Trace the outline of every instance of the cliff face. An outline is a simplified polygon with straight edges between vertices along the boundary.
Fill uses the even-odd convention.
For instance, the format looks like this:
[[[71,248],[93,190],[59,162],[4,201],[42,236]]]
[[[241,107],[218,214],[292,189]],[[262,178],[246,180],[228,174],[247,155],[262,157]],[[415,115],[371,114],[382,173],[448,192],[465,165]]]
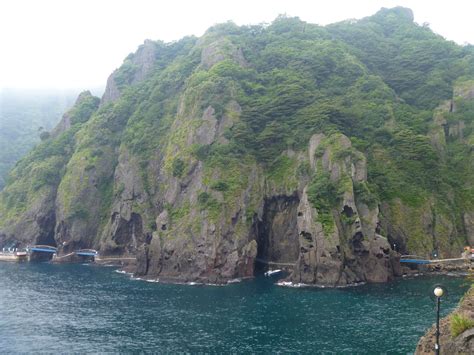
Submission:
[[[367,183],[366,159],[362,153],[352,149],[350,140],[345,135],[334,135],[328,138],[320,134],[312,137],[309,146],[309,157],[311,169],[315,169],[316,176],[328,176],[328,184],[336,184],[337,188],[335,192],[339,195],[339,199],[329,214],[329,219],[326,219],[322,208],[314,208],[310,201],[320,196],[313,196],[320,191],[321,186],[310,184],[304,187],[301,193],[301,200],[297,210],[297,229],[299,237],[299,256],[291,279],[296,282],[336,285],[342,285],[360,282],[386,282],[399,272],[396,257],[386,238],[376,233],[379,222],[379,211],[377,205],[360,194],[356,196],[355,192],[356,188],[365,188]]]
[[[268,27],[242,27],[226,24],[213,27],[201,39],[189,38],[170,44],[147,41],[110,76],[102,101],[84,92],[72,110],[66,114],[51,136],[13,169],[10,182],[0,197],[0,245],[50,244],[58,246],[60,256],[81,248],[95,248],[104,256],[137,256],[137,274],[162,280],[219,283],[256,274],[260,264],[281,265],[290,269],[289,282],[334,286],[365,282],[385,282],[400,272],[396,251],[428,255],[436,248],[442,256],[456,255],[473,236],[472,195],[472,130],[470,85],[470,56],[412,23],[406,10],[386,10],[353,26],[345,23],[332,28],[324,28],[281,17]],[[450,79],[455,91],[453,104],[434,110],[428,105],[452,98],[452,92],[435,92],[433,97],[408,104],[401,97],[407,92],[401,82],[418,70],[418,66],[391,86],[383,80],[390,75],[357,48],[357,39],[344,41],[347,34],[376,29],[380,26],[381,33],[370,33],[375,52],[395,45],[400,33],[413,32],[412,41],[434,41],[445,48],[449,59],[457,62],[457,77]],[[425,77],[435,77],[446,66],[445,58],[431,59]],[[418,57],[414,46],[403,49],[405,60]],[[387,46],[376,47],[383,40]]]

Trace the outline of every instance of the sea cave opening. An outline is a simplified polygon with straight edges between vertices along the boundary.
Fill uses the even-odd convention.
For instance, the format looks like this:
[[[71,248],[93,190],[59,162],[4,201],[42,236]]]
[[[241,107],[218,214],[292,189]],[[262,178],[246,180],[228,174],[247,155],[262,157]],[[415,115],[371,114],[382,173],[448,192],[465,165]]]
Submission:
[[[265,199],[262,218],[256,224],[257,256],[254,271],[255,275],[274,269],[282,269],[287,270],[291,269],[298,258],[299,250],[299,239],[297,226],[297,222],[299,199],[296,194],[289,196],[275,196]]]

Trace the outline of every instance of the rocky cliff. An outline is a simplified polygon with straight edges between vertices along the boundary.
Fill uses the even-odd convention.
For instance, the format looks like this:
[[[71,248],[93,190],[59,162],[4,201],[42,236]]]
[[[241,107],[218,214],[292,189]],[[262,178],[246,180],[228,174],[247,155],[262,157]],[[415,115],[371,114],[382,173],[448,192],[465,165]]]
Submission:
[[[323,28],[292,18],[280,17],[269,26],[238,27],[230,23],[212,27],[200,38],[189,37],[173,43],[147,41],[111,75],[101,101],[84,92],[51,135],[13,169],[7,186],[0,196],[0,245],[50,244],[58,247],[60,256],[81,248],[95,248],[104,256],[137,257],[137,275],[164,281],[224,283],[232,279],[250,277],[269,265],[281,265],[289,270],[288,282],[340,286],[362,282],[384,282],[399,274],[398,252],[428,256],[436,249],[442,256],[457,255],[473,237],[472,85],[474,54],[440,38],[427,29],[415,25],[408,9],[385,9],[356,23],[344,22]],[[450,88],[426,92],[441,74]],[[385,57],[390,66],[381,65],[373,56]],[[419,48],[425,48],[425,62],[421,67]],[[400,49],[399,58],[387,54],[395,47]],[[432,56],[433,43],[444,50]]]

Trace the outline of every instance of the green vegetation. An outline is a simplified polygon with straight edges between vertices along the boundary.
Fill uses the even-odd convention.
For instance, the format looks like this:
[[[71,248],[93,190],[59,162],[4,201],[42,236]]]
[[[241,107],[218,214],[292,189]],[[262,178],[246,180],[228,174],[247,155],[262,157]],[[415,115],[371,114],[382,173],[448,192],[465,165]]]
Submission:
[[[465,331],[474,327],[474,320],[468,318],[462,315],[463,314],[454,313],[450,318],[450,324],[451,336],[456,337]]]
[[[72,157],[75,150],[76,142],[76,135],[87,120],[87,114],[91,115],[93,110],[92,105],[98,106],[98,100],[88,93],[82,93],[76,105],[67,113],[71,119],[71,128],[59,134],[53,138],[49,138],[38,144],[38,146],[17,163],[8,176],[7,185],[0,196],[0,213],[5,213],[6,219],[1,222],[8,223],[10,218],[16,220],[27,208],[34,201],[44,195],[56,190],[61,182],[66,172],[66,167]],[[83,212],[77,215],[83,217]]]
[[[206,192],[201,192],[198,196],[198,203],[199,205],[202,210],[208,210],[210,214],[211,218],[213,218],[213,219],[217,217],[220,211],[221,205],[212,195]]]
[[[178,158],[176,158],[173,160],[172,167],[173,176],[177,177],[181,177],[183,174],[185,168],[185,164],[184,161]]]
[[[383,9],[373,16],[361,20],[354,23],[342,22],[328,26],[329,32],[347,44],[350,51],[356,55],[369,69],[379,76],[407,103],[416,107],[434,109],[443,99],[450,98],[454,81],[462,75],[474,75],[474,58],[469,48],[458,47],[455,43],[446,41],[440,36],[436,35],[426,26],[414,26],[412,10],[401,8],[393,9]]]
[[[97,109],[100,103],[100,99],[91,95],[90,92],[83,92],[79,97],[77,103],[68,113],[70,118],[70,122],[72,126],[82,123],[86,122]]]
[[[125,191],[132,193],[133,209],[139,210],[147,229],[163,208],[168,210],[173,225],[183,230],[197,230],[198,221],[190,219],[208,214],[214,222],[219,219],[241,221],[238,209],[245,198],[247,221],[252,219],[265,193],[293,193],[303,184],[309,183],[308,195],[327,234],[334,228],[333,214],[345,192],[354,190],[356,201],[373,208],[382,203],[390,208],[393,220],[403,224],[410,218],[408,247],[425,252],[432,248],[433,239],[419,223],[426,216],[434,216],[433,231],[451,235],[438,242],[449,248],[465,241],[462,212],[474,208],[474,168],[472,150],[474,143],[474,102],[466,94],[474,85],[474,52],[471,46],[462,47],[445,40],[426,27],[415,24],[410,9],[383,9],[373,16],[357,21],[346,21],[324,27],[306,23],[296,18],[279,17],[270,25],[239,27],[231,23],[214,26],[201,38],[188,37],[173,43],[147,42],[135,53],[128,56],[114,75],[121,96],[116,101],[98,107],[98,99],[87,94],[69,113],[72,127],[58,136],[42,134],[42,142],[14,168],[0,200],[0,215],[19,217],[34,199],[55,189],[69,216],[92,221],[97,215],[85,215],[72,207],[80,200],[88,210],[96,209],[104,222],[108,217],[107,211]],[[323,133],[325,138],[316,151],[317,169],[311,168],[307,155],[308,141],[316,133]],[[136,59],[145,51],[152,51],[155,66],[144,75]],[[367,160],[367,182],[352,182],[351,171]],[[326,158],[344,168],[336,179],[323,170],[322,161]],[[445,104],[455,93],[452,110]],[[432,120],[435,112],[440,120]]]
[[[356,197],[356,200],[361,202],[365,204],[370,208],[374,208],[377,204],[379,202],[375,194],[371,192],[371,191],[367,182],[354,182],[353,186],[354,190],[354,193]]]
[[[298,173],[297,168],[298,168],[296,159],[289,157],[285,155],[281,155],[273,160],[268,166],[267,171],[267,178],[277,186],[284,187],[288,191],[296,190],[298,183]]]
[[[316,175],[311,182],[308,191],[308,197],[313,206],[323,213],[329,213],[331,209],[335,207],[338,203],[341,196],[337,183],[332,181],[328,172],[321,172]]]
[[[217,191],[222,191],[220,192],[228,191],[229,189],[229,184],[224,181],[217,181],[211,185],[211,188]]]
[[[332,211],[337,205],[339,203],[342,196],[341,190],[338,182],[331,181],[329,173],[325,172],[320,172],[312,179],[307,192],[309,201],[318,211],[318,220],[322,223],[325,233],[329,234],[333,231],[334,223]]]

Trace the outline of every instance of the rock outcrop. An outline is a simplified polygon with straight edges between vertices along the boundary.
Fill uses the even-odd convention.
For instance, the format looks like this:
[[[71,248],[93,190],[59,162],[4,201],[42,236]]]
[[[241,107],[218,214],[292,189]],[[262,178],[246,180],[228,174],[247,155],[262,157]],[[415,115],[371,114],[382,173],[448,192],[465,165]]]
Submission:
[[[474,353],[474,327],[471,327],[474,322],[474,287],[472,287],[464,296],[456,310],[446,317],[440,320],[440,349],[442,354],[450,354],[457,355]],[[436,339],[435,334],[436,329],[434,324],[419,341],[415,353],[416,355],[429,354],[434,354],[435,344]],[[466,329],[462,330],[459,334],[453,332],[453,322],[459,322],[459,319],[463,320],[465,324],[469,323],[472,325]]]
[[[107,80],[106,87],[101,101],[101,105],[115,101],[121,96],[121,88],[127,85],[134,85],[144,80],[150,73],[153,69],[157,55],[158,47],[154,41],[149,40],[145,40],[144,44],[140,46],[136,52],[129,55],[122,66],[111,74]]]
[[[305,187],[301,194],[301,201],[298,207],[298,222],[297,229],[299,237],[300,252],[293,274],[289,277],[293,282],[334,286],[352,284],[362,282],[385,282],[400,274],[396,254],[391,248],[386,238],[377,233],[379,209],[354,193],[354,184],[365,186],[367,173],[365,157],[359,152],[352,149],[350,140],[342,135],[327,138],[321,135],[314,135],[310,141],[309,157],[316,172],[329,174],[331,182],[337,182],[342,189],[340,203],[329,213],[333,216],[327,222],[318,217],[323,211],[318,211],[308,200],[308,190],[312,188]],[[319,147],[318,157],[314,160],[315,154]],[[323,223],[327,224],[325,229]]]
[[[78,121],[86,121],[90,116],[97,108],[97,98],[93,97],[90,91],[85,91],[80,93],[74,104],[73,109],[65,113],[60,121],[56,126],[51,132],[51,137],[55,138],[67,131]],[[80,108],[81,112],[77,112]]]

